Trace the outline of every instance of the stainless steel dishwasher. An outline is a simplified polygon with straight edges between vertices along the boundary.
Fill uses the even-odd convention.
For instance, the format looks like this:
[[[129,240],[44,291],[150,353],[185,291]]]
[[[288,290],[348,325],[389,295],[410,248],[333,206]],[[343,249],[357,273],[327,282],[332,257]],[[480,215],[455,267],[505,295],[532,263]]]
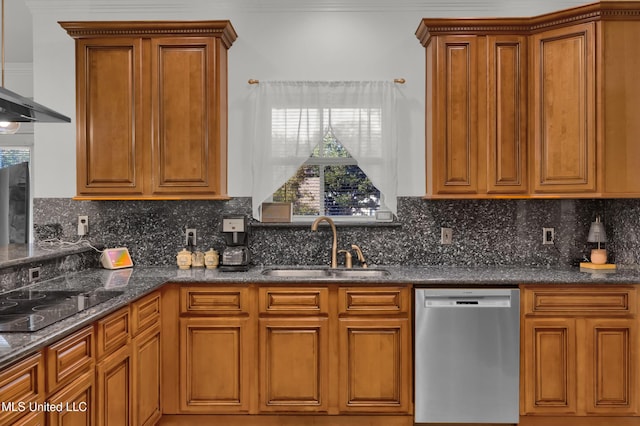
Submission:
[[[439,289],[415,288],[415,423],[508,423],[515,424],[519,422],[519,289]]]

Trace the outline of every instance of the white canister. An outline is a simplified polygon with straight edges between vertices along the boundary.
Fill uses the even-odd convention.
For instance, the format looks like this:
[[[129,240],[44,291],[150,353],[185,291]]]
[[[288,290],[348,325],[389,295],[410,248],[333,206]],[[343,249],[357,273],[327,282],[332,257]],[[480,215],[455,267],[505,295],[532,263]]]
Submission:
[[[204,255],[204,265],[205,265],[207,269],[212,269],[217,268],[217,267],[219,263],[219,254],[216,250],[212,249],[209,249]]]

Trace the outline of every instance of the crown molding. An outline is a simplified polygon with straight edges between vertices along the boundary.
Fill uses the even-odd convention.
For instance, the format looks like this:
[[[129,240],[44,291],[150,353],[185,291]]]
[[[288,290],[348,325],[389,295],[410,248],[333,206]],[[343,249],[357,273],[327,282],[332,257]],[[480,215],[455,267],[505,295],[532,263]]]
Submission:
[[[151,13],[161,15],[191,11],[204,11],[256,13],[309,12],[407,12],[428,13],[432,15],[443,15],[475,16],[500,15],[505,13],[516,14],[521,10],[523,15],[531,15],[532,6],[539,13],[590,3],[583,0],[539,0],[533,3],[529,0],[358,0],[24,0],[33,14],[42,14],[54,11],[72,11],[78,13],[107,13],[112,14]]]
[[[518,34],[527,35],[545,30],[546,28],[566,26],[584,22],[608,20],[640,20],[640,1],[630,1],[603,1],[531,17],[509,18],[469,18],[465,19],[445,18],[423,18],[416,32],[416,36],[423,46],[427,46],[434,35],[475,34]]]

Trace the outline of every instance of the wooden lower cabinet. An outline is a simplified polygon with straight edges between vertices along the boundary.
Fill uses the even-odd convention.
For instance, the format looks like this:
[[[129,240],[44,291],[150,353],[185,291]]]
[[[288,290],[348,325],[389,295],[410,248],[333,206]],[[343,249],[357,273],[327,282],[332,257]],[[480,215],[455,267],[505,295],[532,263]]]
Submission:
[[[639,415],[640,380],[638,374],[640,367],[640,342],[638,338],[638,328],[637,320],[623,319],[585,319],[585,343],[584,360],[579,361],[590,374],[584,374],[585,384],[584,389],[587,393],[584,397],[585,404],[584,408],[587,414],[617,415]]]
[[[155,425],[162,415],[161,393],[162,387],[162,329],[161,306],[162,302],[161,291],[158,290],[132,303],[130,307],[131,314],[132,352],[132,410],[133,426],[150,426]]]
[[[161,329],[159,324],[144,331],[133,340],[132,349],[133,371],[133,424],[137,426],[151,426],[156,424],[162,414],[161,397]]]
[[[408,318],[392,319],[375,318],[353,319],[339,320],[340,349],[339,354],[339,382],[340,386],[339,409],[344,412],[409,412],[411,395],[411,350],[409,322]]]
[[[97,426],[111,426],[130,425],[132,421],[132,375],[131,346],[128,344],[109,355],[96,366],[97,378],[97,389],[98,393],[97,404],[97,411],[98,415],[97,422]]]
[[[633,286],[619,286],[603,285],[578,287],[524,286],[523,291],[522,306],[523,318],[522,325],[521,406],[522,424],[529,425],[544,424],[543,416],[553,423],[552,416],[566,425],[616,425],[637,424],[640,413],[640,350],[637,289]]]
[[[328,381],[329,367],[328,322],[327,318],[264,318],[259,320],[259,410],[265,412],[290,411],[303,411],[324,412],[328,410]]]
[[[523,414],[540,414],[573,415],[577,414],[577,379],[576,362],[577,358],[576,345],[576,331],[575,319],[524,319],[524,344],[522,348],[523,358],[522,378],[524,399]]]
[[[95,373],[93,367],[91,369],[63,388],[48,399],[48,404],[59,405],[63,405],[66,409],[58,411],[51,410],[46,413],[48,426],[91,426],[95,424],[96,413],[95,410],[96,390],[95,381]]]
[[[249,395],[250,391],[249,380],[253,370],[252,366],[254,357],[252,347],[253,334],[249,330],[249,318],[220,318],[192,317],[180,319],[180,357],[179,378],[180,388],[180,410],[184,412],[198,413],[211,412],[229,412],[240,413],[249,411]]]
[[[43,411],[32,412],[12,423],[12,426],[45,426],[46,422],[46,417]]]
[[[130,323],[130,308],[126,306],[99,320],[95,324],[96,346],[96,426],[119,426],[132,424],[132,361]]]
[[[31,356],[0,372],[0,425],[19,424],[31,424],[26,419],[34,416],[27,415],[27,410],[23,411],[21,407],[29,407],[30,404],[41,404],[45,397],[44,360],[41,351]]]
[[[178,371],[166,375],[165,386],[178,388],[162,391],[166,410],[159,424],[240,424],[244,421],[253,424],[381,425],[412,424],[412,359],[409,286],[355,286],[349,291],[342,291],[347,287],[336,283],[319,285],[271,284],[206,285],[181,283],[168,288],[163,308],[165,313],[175,312],[180,319],[165,317],[168,323],[163,322],[164,342],[178,341],[180,345],[163,344],[164,360],[177,359],[180,365]]]

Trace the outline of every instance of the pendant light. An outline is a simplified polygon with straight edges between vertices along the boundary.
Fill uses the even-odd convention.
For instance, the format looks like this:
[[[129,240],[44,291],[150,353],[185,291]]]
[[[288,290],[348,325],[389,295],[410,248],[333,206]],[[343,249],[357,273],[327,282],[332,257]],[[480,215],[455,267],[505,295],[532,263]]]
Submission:
[[[1,0],[1,23],[2,27],[0,52],[1,56],[1,87],[4,88],[5,84],[5,0]],[[0,135],[5,134],[14,134],[18,131],[20,127],[20,123],[18,122],[0,121]]]

